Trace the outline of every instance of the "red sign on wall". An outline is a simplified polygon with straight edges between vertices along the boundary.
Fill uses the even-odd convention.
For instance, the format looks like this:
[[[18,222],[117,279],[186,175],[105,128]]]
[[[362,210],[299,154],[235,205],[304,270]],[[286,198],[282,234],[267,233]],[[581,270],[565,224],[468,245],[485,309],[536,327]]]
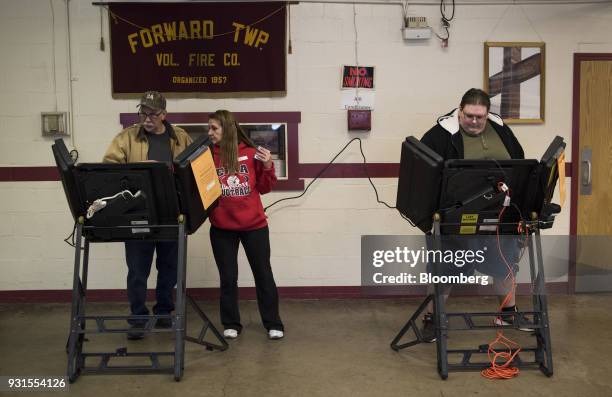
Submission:
[[[230,3],[150,3],[146,4],[126,3],[109,5],[113,93],[141,93],[148,90],[156,90],[164,92],[286,92],[286,3],[275,2],[255,3]]]
[[[361,88],[374,89],[374,66],[343,66],[342,81],[342,88]]]

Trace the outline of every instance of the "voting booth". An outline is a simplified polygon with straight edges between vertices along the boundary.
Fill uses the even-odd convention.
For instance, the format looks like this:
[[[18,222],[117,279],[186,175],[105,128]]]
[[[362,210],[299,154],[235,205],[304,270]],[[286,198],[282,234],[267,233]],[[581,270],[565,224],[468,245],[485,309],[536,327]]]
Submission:
[[[75,249],[70,333],[67,344],[68,363],[67,372],[70,382],[74,382],[81,374],[98,373],[151,373],[164,372],[173,373],[175,380],[180,381],[184,368],[185,341],[195,342],[210,350],[227,350],[228,344],[194,300],[186,294],[186,264],[188,235],[194,233],[208,217],[208,211],[216,205],[221,192],[207,136],[203,136],[192,144],[170,164],[159,162],[147,162],[120,164],[93,163],[75,164],[61,139],[56,140],[52,148],[69,207],[75,222],[73,244]],[[123,242],[133,240],[159,241],[173,240],[178,242],[176,301],[174,314],[116,316],[86,315],[86,305],[90,244]],[[174,334],[174,349],[169,351],[130,352],[127,347],[120,347],[112,352],[84,352],[87,335],[129,333],[127,320],[139,320],[146,323],[142,332]],[[196,337],[186,335],[186,303],[188,302],[204,325]],[[172,327],[168,329],[158,329],[153,326],[160,319],[171,319]],[[134,361],[145,362],[134,366]]]

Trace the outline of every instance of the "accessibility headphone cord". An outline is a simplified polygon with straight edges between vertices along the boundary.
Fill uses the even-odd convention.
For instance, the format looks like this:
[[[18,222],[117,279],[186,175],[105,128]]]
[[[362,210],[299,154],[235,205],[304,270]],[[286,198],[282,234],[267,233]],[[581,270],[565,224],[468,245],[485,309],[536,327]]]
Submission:
[[[134,199],[143,195],[140,190],[136,192],[136,194],[131,193],[130,191],[126,189],[112,196],[105,197],[94,200],[92,204],[88,208],[86,212],[86,218],[89,219],[93,217],[95,213],[101,210],[106,207],[108,201],[113,200],[120,196],[126,199]],[[77,222],[75,222],[72,230],[71,234],[64,239],[64,243],[65,242],[72,247],[75,247],[75,234],[77,226]]]
[[[387,208],[392,209],[396,209],[396,207],[392,206],[385,202],[380,200],[378,192],[372,180],[368,173],[367,168],[367,161],[363,151],[362,144],[362,140],[356,137],[350,140],[332,159],[322,170],[318,172],[316,176],[308,183],[306,187],[302,193],[296,196],[288,197],[280,199],[265,207],[263,212],[265,212],[271,207],[283,201],[295,199],[302,197],[306,193],[309,188],[331,165],[346,149],[351,143],[355,141],[359,141],[359,147],[361,155],[363,159],[363,164],[365,173],[367,178],[375,193],[377,203],[384,204]],[[408,219],[403,216],[405,220],[406,219],[410,222]]]

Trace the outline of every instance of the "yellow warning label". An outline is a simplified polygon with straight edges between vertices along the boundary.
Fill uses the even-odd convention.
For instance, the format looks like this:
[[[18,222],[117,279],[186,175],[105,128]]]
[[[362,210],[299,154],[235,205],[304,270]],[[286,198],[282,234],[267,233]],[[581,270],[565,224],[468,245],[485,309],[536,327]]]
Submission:
[[[461,226],[460,229],[460,234],[475,234],[477,229],[476,226]]]
[[[565,154],[566,153],[562,152],[558,159],[558,173],[559,187],[560,201],[559,203],[562,208],[565,201],[566,196],[565,173]]]
[[[478,214],[462,214],[461,221],[462,224],[468,223],[466,224],[477,223],[478,221]]]

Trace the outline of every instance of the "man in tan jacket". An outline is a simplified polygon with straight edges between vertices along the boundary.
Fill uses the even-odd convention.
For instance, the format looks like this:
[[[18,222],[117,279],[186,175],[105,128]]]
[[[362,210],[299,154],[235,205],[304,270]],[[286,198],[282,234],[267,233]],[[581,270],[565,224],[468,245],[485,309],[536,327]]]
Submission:
[[[126,128],[115,137],[104,155],[103,162],[112,163],[125,163],[145,161],[161,161],[169,163],[193,141],[183,129],[172,125],[166,121],[166,100],[160,92],[149,91],[144,93],[138,106],[140,123]],[[156,291],[156,305],[152,308],[155,315],[167,315],[174,310],[172,291],[176,283],[178,241],[125,241],[126,260],[128,268],[127,285],[128,298],[132,315],[148,315],[149,311],[145,303],[146,298],[147,280],[149,276],[154,252],[156,252],[156,266],[158,273]],[[144,338],[143,328],[146,322],[130,320],[131,330],[128,334],[128,339],[135,340]],[[172,325],[170,319],[159,319],[155,326],[161,328],[168,328]]]

